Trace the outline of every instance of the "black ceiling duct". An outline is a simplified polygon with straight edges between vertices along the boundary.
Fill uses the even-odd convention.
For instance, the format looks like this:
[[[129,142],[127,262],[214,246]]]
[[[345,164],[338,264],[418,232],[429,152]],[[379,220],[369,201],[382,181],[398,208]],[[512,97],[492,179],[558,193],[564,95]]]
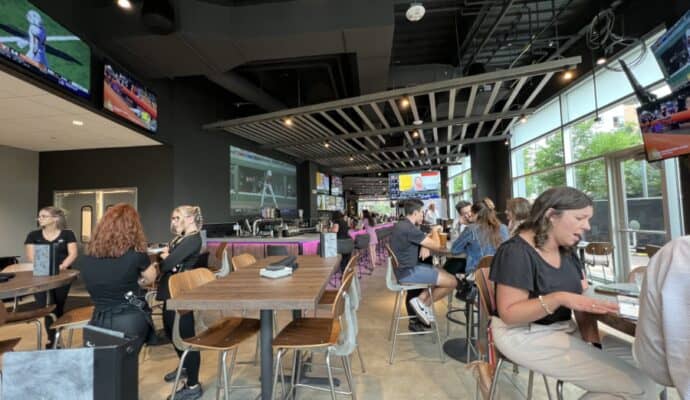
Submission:
[[[153,32],[161,35],[172,33],[175,29],[175,17],[174,10],[169,0],[144,0],[141,11],[144,25]]]

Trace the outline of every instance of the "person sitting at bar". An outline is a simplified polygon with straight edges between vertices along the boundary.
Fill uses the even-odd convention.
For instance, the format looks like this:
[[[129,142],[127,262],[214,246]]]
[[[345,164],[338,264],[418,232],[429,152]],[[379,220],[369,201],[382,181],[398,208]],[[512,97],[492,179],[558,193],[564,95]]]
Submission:
[[[457,238],[473,221],[474,217],[471,210],[473,205],[469,202],[462,200],[455,205],[455,207],[458,217],[453,230]],[[464,273],[466,266],[466,258],[462,257],[448,257],[446,262],[442,268],[453,275],[460,273]]]
[[[567,186],[548,189],[535,200],[528,218],[518,229],[518,234],[501,245],[495,255],[491,266],[490,277],[496,286],[495,300],[499,317],[492,317],[491,326],[495,346],[510,360],[537,373],[573,384],[588,392],[583,398],[595,398],[654,399],[656,395],[655,385],[649,378],[628,362],[600,349],[596,322],[591,314],[617,313],[617,304],[582,295],[587,285],[583,272],[583,267],[573,250],[577,243],[590,228],[589,222],[593,215],[593,200],[579,190]],[[572,319],[573,310],[577,319],[577,325]]]
[[[682,399],[690,399],[690,362],[687,357],[690,352],[690,315],[688,307],[690,303],[690,236],[685,236],[676,239],[663,246],[650,260],[641,289],[639,317],[633,349],[635,358],[640,368],[659,384],[676,387]]]
[[[496,215],[494,203],[491,199],[487,198],[471,206],[473,222],[466,228],[452,245],[451,250],[452,255],[467,254],[465,270],[457,272],[463,272],[468,275],[474,272],[482,257],[494,255],[499,245],[508,239],[509,235],[507,227],[499,221]]]
[[[402,204],[406,217],[394,226],[391,236],[391,248],[399,263],[398,268],[393,270],[400,283],[428,284],[433,285],[432,297],[429,297],[428,291],[423,291],[417,296],[410,299],[409,303],[420,320],[427,325],[434,321],[433,313],[430,307],[432,303],[443,298],[456,287],[457,282],[454,276],[441,269],[436,268],[428,264],[419,263],[417,258],[424,259],[430,256],[430,250],[442,253],[448,252],[416,226],[422,223],[423,215],[423,202],[418,199],[407,199]],[[441,227],[433,227],[437,229]]]
[[[528,218],[531,206],[528,200],[522,197],[515,197],[517,198],[508,199],[507,202],[506,214],[508,221],[508,228],[511,236],[514,236],[517,232],[518,227]]]
[[[198,206],[183,205],[174,209],[171,218],[171,231],[176,235],[160,255],[161,259],[160,267],[161,277],[158,288],[157,299],[163,301],[170,298],[168,282],[172,274],[195,268],[199,259],[202,242],[199,230],[203,224],[201,211]],[[186,384],[176,392],[175,399],[184,400],[191,400],[200,398],[203,392],[198,379],[200,364],[200,352],[189,352],[185,360],[182,371],[182,377],[186,377]],[[194,313],[187,313],[180,317],[179,326],[180,338],[187,338],[195,335]],[[163,313],[164,331],[171,341],[173,336],[172,332],[175,315],[175,311],[166,309],[168,305],[164,304]],[[163,377],[166,382],[174,382],[177,371],[174,369]],[[180,358],[183,352],[175,349]]]
[[[73,232],[67,228],[64,210],[49,205],[39,210],[37,221],[40,228],[29,233],[24,241],[26,257],[29,263],[34,263],[34,245],[54,245],[54,259],[59,271],[63,271],[71,267],[78,254],[77,241]],[[58,318],[64,314],[65,304],[72,284],[68,284],[49,291],[55,308],[53,314]],[[48,341],[45,349],[52,349],[56,331],[50,328],[54,319],[46,317],[44,323],[48,336]],[[47,303],[47,292],[34,293],[37,305],[44,307]]]
[[[147,242],[138,213],[131,205],[122,203],[115,205],[107,210],[95,229],[91,241],[87,244],[85,254],[79,257],[76,262],[87,290],[95,306],[90,325],[122,332],[131,337],[136,337],[135,350],[138,353],[147,337],[154,329],[150,311],[143,300],[132,296],[139,292],[139,286],[145,286],[154,282],[157,275],[157,266],[151,263],[147,254]]]

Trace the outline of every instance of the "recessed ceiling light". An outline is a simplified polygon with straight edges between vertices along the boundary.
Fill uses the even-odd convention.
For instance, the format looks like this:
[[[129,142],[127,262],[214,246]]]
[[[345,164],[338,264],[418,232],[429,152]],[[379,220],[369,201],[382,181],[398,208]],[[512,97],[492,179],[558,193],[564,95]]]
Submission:
[[[607,59],[604,57],[600,57],[596,60],[596,64],[598,65],[602,65],[606,63]]]
[[[284,125],[288,127],[293,125],[293,121],[291,117],[286,117],[283,121]]]
[[[414,22],[421,20],[425,14],[425,9],[421,2],[412,2],[406,12],[406,17],[409,21]]]
[[[418,138],[419,136],[419,132],[418,130],[414,130],[412,134],[413,138]]]
[[[370,166],[366,166],[366,169],[369,170],[370,168]]]
[[[132,8],[132,5],[130,1],[128,0],[117,0],[117,4],[120,8],[124,9],[129,10]]]
[[[405,97],[400,100],[400,107],[403,108],[408,108],[410,104],[409,99],[406,97]]]
[[[574,76],[574,74],[569,70],[568,70],[564,72],[562,76],[563,80],[568,81],[570,81]]]
[[[330,143],[329,142],[325,142],[324,145],[325,148],[329,148],[330,147]]]
[[[73,120],[72,123],[73,125],[78,126],[83,126],[84,124],[84,122],[80,120]]]
[[[420,154],[425,154],[425,150],[423,149],[421,149],[420,152]]]
[[[354,161],[354,156],[351,155],[349,158],[350,161]]]
[[[419,119],[415,120],[412,123],[417,126],[423,124],[423,121]]]
[[[523,124],[527,122],[527,120],[528,120],[526,115],[522,114],[519,121],[520,121],[521,124]]]

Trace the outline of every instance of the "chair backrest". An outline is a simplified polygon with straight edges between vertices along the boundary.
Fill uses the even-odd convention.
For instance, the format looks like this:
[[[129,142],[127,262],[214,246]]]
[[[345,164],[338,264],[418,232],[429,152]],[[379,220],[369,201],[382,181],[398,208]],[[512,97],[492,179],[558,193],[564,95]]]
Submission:
[[[255,257],[248,253],[244,253],[237,256],[232,257],[231,263],[233,271],[247,267],[253,264],[257,261]]]
[[[354,240],[352,239],[337,239],[337,253],[342,254],[350,254],[353,252],[354,246]]]
[[[354,270],[351,270],[348,275],[343,276],[342,282],[335,299],[334,303],[332,307],[332,314],[334,319],[338,318],[342,315],[345,310],[345,300],[342,296],[349,291],[354,275]]]
[[[493,256],[489,255],[490,256],[485,256],[481,258],[477,266],[477,269],[482,269],[486,268],[486,269],[490,268],[493,258]]]
[[[219,259],[220,261],[220,266],[219,270],[215,272],[216,277],[220,278],[228,275],[234,269],[231,267],[231,263],[228,259],[228,251],[232,248],[225,246]]]
[[[215,257],[220,260],[228,244],[228,242],[221,242],[215,251]]]
[[[174,298],[182,293],[198,287],[204,284],[216,280],[214,275],[208,268],[196,268],[191,270],[171,275],[168,285],[169,285],[170,298]]]
[[[351,272],[356,264],[359,257],[360,256],[356,255],[351,257],[343,270],[342,277],[344,278],[347,274]]]
[[[637,279],[638,275],[640,278],[640,282],[643,280],[647,270],[647,266],[640,266],[633,268],[628,275],[627,280],[627,282],[632,283],[637,283]]]
[[[289,252],[287,247],[286,246],[274,245],[267,245],[266,248],[266,255],[269,256],[285,256],[289,255]]]
[[[612,254],[613,250],[613,244],[606,242],[590,242],[585,248],[585,253],[593,255],[608,255]]]
[[[2,270],[4,272],[14,272],[29,271],[33,271],[33,263],[19,263],[15,264],[9,265]]]
[[[475,283],[478,289],[481,310],[488,316],[493,316],[497,315],[494,300],[494,289],[493,282],[490,281],[489,276],[490,268],[481,268],[476,270],[475,275]]]
[[[358,249],[364,249],[368,247],[370,241],[370,237],[369,234],[360,234],[355,237],[354,243],[354,247]]]
[[[396,257],[389,244],[385,244],[387,245],[385,247],[391,261],[392,266],[393,268],[397,268],[399,267],[399,263]]]

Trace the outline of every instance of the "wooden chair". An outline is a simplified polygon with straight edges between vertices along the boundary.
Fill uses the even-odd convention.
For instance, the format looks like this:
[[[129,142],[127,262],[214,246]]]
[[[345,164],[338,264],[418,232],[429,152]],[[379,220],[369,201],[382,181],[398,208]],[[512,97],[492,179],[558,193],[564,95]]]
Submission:
[[[42,332],[43,326],[41,320],[46,317],[49,316],[55,319],[55,317],[52,313],[56,305],[50,305],[33,310],[25,311],[18,311],[8,312],[3,303],[0,307],[0,320],[3,326],[20,324],[21,323],[32,323],[36,324],[37,330],[36,334],[37,336],[37,350],[42,350]]]
[[[232,257],[231,264],[233,272],[238,270],[249,266],[257,262],[256,258],[252,254],[245,253]]]
[[[220,352],[218,368],[218,382],[216,398],[223,387],[225,399],[229,399],[230,389],[247,388],[238,386],[231,387],[232,372],[234,368],[238,347],[243,341],[253,336],[259,331],[260,323],[258,319],[238,318],[233,317],[223,318],[202,332],[198,332],[195,336],[188,338],[181,338],[179,331],[179,321],[182,314],[193,311],[184,311],[176,310],[173,331],[173,344],[179,349],[184,350],[180,360],[170,399],[174,400],[185,358],[190,351],[213,350]],[[215,280],[214,274],[206,268],[198,268],[175,274],[170,277],[169,284],[170,297],[174,298],[185,292]],[[228,373],[227,356],[231,351],[231,361]]]
[[[68,347],[71,347],[73,334],[74,330],[83,328],[85,326],[89,323],[92,317],[94,309],[94,306],[86,306],[84,307],[80,307],[66,312],[52,324],[52,329],[56,329],[56,333],[54,343],[54,348],[57,349],[60,338],[63,331],[69,331],[68,343]]]
[[[295,363],[296,369],[292,373],[292,389],[299,387],[306,387],[318,390],[327,390],[323,388],[299,383],[302,361],[299,351],[322,351],[326,353],[326,365],[329,381],[329,389],[332,399],[336,398],[336,393],[350,395],[356,400],[354,389],[349,356],[356,346],[352,324],[353,312],[349,302],[347,293],[355,276],[355,270],[350,270],[349,274],[343,277],[342,283],[332,307],[332,316],[328,318],[302,318],[291,321],[273,340],[273,348],[277,351],[276,356],[272,398],[275,398],[276,389],[279,372],[282,370],[281,366],[283,356],[290,350],[295,351]],[[349,386],[349,392],[336,391],[334,386],[331,359],[332,354],[340,355]]]
[[[489,320],[489,325],[488,329],[490,330],[490,318],[497,315],[495,300],[494,284],[490,280],[489,276],[491,263],[480,263],[475,273],[475,283],[478,289],[480,310],[486,315]],[[518,364],[508,359],[495,348],[492,343],[480,343],[478,347],[482,358],[488,358],[488,371],[491,379],[491,383],[489,389],[488,400],[494,400],[498,383],[499,375],[501,368],[506,361],[514,365],[514,370],[517,371]],[[527,400],[532,398],[534,371],[530,370],[528,379],[527,396]],[[549,400],[551,398],[551,394],[546,375],[542,375]],[[558,399],[562,399],[562,383],[560,380],[557,385],[557,393]]]
[[[601,264],[604,282],[607,280],[606,271],[610,264],[609,259],[612,255],[614,248],[612,244],[607,242],[589,242],[585,248],[585,261],[584,259],[585,268],[589,267],[588,270],[591,278],[591,268]],[[604,261],[600,262],[597,260],[597,256],[605,256]],[[592,258],[588,258],[589,255]]]

